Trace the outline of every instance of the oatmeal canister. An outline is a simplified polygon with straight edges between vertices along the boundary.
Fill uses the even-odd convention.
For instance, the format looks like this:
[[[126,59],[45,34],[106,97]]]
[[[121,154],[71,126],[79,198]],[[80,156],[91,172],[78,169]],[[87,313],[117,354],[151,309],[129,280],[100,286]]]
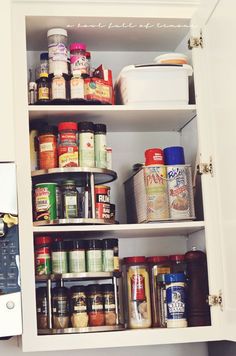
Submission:
[[[102,186],[95,186],[95,210],[96,218],[99,219],[110,219],[110,187],[100,185]]]
[[[40,183],[35,185],[35,215],[35,221],[55,220],[57,217],[56,196],[56,188],[57,184],[55,183]]]

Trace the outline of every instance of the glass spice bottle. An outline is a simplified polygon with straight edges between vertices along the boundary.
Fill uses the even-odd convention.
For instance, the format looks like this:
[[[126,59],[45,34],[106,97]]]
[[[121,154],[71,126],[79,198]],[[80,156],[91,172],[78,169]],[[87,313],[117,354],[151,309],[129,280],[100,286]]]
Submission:
[[[68,254],[69,260],[69,272],[72,273],[77,273],[86,272],[86,268],[85,251],[85,242],[82,240],[74,240],[69,242],[69,250]]]
[[[48,327],[48,309],[47,292],[47,288],[45,287],[38,287],[36,290],[36,297],[37,317],[37,325],[38,329],[47,329]]]
[[[83,74],[87,74],[88,70],[88,61],[86,55],[86,45],[83,43],[72,43],[70,46],[70,55],[71,71],[72,75],[80,76],[80,78]]]
[[[52,291],[52,308],[53,324],[53,328],[56,329],[60,329],[67,328],[69,324],[69,296],[68,289],[65,287],[54,287]]]
[[[89,326],[101,326],[105,324],[105,319],[103,302],[103,298],[102,287],[97,284],[93,284],[95,285],[91,285],[87,286],[87,296],[88,310],[89,322]]]
[[[92,122],[82,122],[78,124],[79,134],[79,158],[80,166],[83,167],[92,167],[92,169],[95,165],[94,148],[94,126]]]
[[[62,196],[63,214],[63,218],[68,219],[73,218],[77,218],[78,216],[78,192],[76,188],[75,181],[71,180],[67,180],[63,182],[62,187]]]
[[[95,166],[98,168],[107,168],[107,164],[106,137],[106,125],[104,124],[94,124],[94,135],[95,155]]]
[[[48,102],[50,99],[50,82],[47,73],[40,73],[40,77],[38,81],[37,82],[38,91],[37,92],[37,96],[38,102],[43,103],[48,103]]]
[[[66,247],[64,242],[62,241],[57,241],[52,244],[51,254],[52,260],[52,273],[59,274],[67,273],[68,272],[67,253]]]
[[[103,291],[104,305],[105,321],[105,325],[110,325],[108,326],[116,325],[116,316],[117,318],[116,311],[115,299],[114,290],[114,285],[112,284],[104,284],[102,285]]]
[[[102,241],[100,240],[88,240],[87,243],[86,256],[87,272],[102,272]]]
[[[103,239],[102,242],[102,262],[103,266],[102,268],[103,272],[113,272],[114,270],[114,243],[113,239]]]
[[[88,325],[87,303],[87,300],[85,292],[85,287],[83,286],[74,286],[70,288],[71,314],[71,319],[72,327],[77,328],[87,327]]]
[[[38,140],[39,146],[38,144],[39,152],[39,169],[47,169],[54,168],[58,167],[57,154],[57,135],[56,128],[52,126],[43,126],[39,132]]]
[[[61,122],[58,126],[59,135],[58,140],[58,151],[59,163],[59,167],[63,168],[66,167],[78,167],[78,151],[77,128],[77,123],[75,122]]]
[[[51,273],[51,248],[52,238],[49,236],[38,236],[36,237],[35,238],[35,272],[36,276],[47,275]]]

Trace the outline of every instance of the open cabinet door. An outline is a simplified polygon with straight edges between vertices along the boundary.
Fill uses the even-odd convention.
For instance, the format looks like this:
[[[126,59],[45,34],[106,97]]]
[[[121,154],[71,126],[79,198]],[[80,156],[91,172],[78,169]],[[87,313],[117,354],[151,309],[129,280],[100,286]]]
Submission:
[[[195,75],[196,96],[198,111],[198,119],[200,162],[209,163],[212,156],[213,174],[207,173],[202,175],[203,185],[206,204],[205,208],[206,232],[211,231],[210,241],[210,258],[214,255],[215,270],[220,271],[219,265],[222,271],[218,276],[222,283],[222,302],[223,310],[219,314],[221,333],[221,339],[236,341],[236,284],[235,280],[236,262],[236,140],[236,49],[235,41],[236,33],[236,23],[235,19],[236,9],[236,2],[232,0],[208,0],[203,2],[193,20],[191,32],[193,36],[200,37],[202,34],[202,45],[193,48],[193,60]],[[207,186],[206,181],[212,180],[212,184]],[[221,286],[218,280],[217,286]],[[215,246],[212,239],[216,241]]]

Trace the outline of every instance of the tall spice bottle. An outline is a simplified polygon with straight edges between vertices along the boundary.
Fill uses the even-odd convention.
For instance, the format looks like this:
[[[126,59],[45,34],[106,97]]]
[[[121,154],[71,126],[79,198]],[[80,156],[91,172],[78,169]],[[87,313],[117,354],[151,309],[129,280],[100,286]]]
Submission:
[[[106,141],[106,125],[104,124],[95,124],[94,127],[94,131],[95,151],[95,166],[98,168],[107,168],[107,160]]]
[[[92,122],[81,122],[78,124],[79,134],[79,157],[80,167],[88,167],[92,168],[95,166],[94,147],[94,126]]]

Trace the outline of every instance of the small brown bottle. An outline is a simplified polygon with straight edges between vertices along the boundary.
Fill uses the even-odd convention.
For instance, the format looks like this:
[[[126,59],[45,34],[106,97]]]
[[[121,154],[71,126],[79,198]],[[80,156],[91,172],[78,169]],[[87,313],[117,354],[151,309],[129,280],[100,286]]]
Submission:
[[[185,262],[187,266],[187,314],[188,326],[206,326],[211,324],[210,315],[210,309],[207,303],[207,299],[209,291],[208,286],[207,262],[205,253],[194,248],[185,254]]]

